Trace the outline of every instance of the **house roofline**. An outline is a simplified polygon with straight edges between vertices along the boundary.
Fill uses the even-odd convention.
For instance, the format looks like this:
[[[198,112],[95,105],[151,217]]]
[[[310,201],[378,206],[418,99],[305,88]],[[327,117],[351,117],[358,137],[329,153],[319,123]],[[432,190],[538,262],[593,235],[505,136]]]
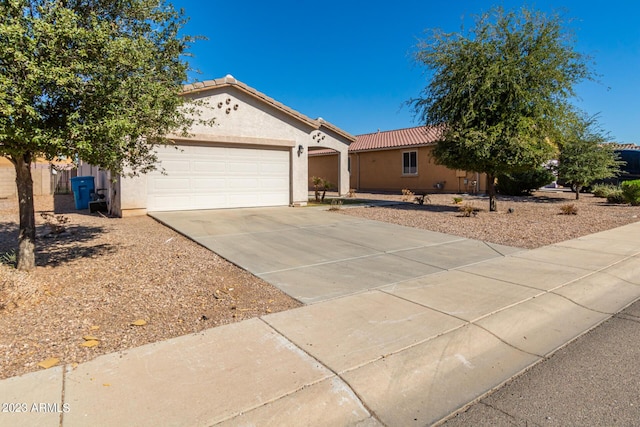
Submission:
[[[312,119],[301,113],[283,104],[234,78],[230,73],[222,78],[210,80],[184,85],[182,95],[190,95],[205,92],[214,89],[229,87],[234,87],[252,97],[261,101],[311,127],[316,130],[320,130],[321,128],[325,128],[351,142],[355,141],[356,137],[346,132],[321,118],[316,119]]]

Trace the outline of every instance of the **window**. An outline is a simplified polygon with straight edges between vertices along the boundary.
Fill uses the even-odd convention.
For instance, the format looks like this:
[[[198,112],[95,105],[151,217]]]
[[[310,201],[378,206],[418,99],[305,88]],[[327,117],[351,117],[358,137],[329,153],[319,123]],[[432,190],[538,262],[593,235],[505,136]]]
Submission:
[[[408,152],[401,153],[403,154],[403,175],[417,175],[417,151],[412,151]]]

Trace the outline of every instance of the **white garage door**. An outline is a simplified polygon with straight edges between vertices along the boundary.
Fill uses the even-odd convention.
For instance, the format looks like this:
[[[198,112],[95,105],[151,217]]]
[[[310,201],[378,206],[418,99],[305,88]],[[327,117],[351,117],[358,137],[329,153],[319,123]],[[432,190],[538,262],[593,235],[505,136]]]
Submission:
[[[187,210],[288,205],[290,200],[289,151],[280,150],[196,146],[181,146],[182,151],[169,147],[158,147],[158,157],[167,175],[155,171],[149,174],[147,192],[147,210],[152,211]]]

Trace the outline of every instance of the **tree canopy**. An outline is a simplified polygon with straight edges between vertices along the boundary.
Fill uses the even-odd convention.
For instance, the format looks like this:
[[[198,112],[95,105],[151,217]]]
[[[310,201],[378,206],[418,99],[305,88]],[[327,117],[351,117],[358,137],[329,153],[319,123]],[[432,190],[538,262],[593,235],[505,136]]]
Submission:
[[[162,0],[5,0],[0,3],[0,154],[10,160],[16,168],[20,216],[18,268],[30,270],[34,266],[33,247],[35,239],[35,227],[30,163],[38,156],[50,159],[62,156],[83,160],[113,172],[144,172],[153,168],[156,161],[153,144],[166,143],[169,132],[186,133],[196,117],[187,100],[179,95],[187,78],[188,65],[184,57],[193,38],[178,33],[185,22],[184,14]]]
[[[409,101],[420,120],[427,125],[443,126],[444,132],[434,151],[435,161],[448,167],[487,173],[490,210],[495,210],[495,177],[499,174],[519,171],[540,166],[554,155],[557,149],[557,120],[566,113],[576,82],[594,77],[587,66],[587,58],[574,50],[572,33],[565,28],[563,19],[557,13],[550,16],[523,8],[517,11],[506,11],[501,8],[496,8],[476,18],[474,28],[457,33],[446,33],[438,29],[430,31],[427,38],[419,43],[414,59],[429,70],[429,82],[420,97]]]
[[[606,144],[607,137],[599,127],[597,121],[597,117],[588,117],[575,113],[566,123],[563,138],[560,145],[560,152],[557,169],[559,177],[565,182],[569,183],[576,194],[576,199],[579,199],[580,190],[596,181],[614,177],[620,173],[620,167],[625,163],[620,161],[611,144]]]

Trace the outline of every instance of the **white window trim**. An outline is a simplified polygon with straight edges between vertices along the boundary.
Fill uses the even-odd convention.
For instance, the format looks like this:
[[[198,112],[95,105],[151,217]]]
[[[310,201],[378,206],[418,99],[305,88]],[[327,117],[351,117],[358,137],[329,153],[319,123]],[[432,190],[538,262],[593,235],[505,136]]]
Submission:
[[[407,150],[402,152],[402,175],[405,176],[414,176],[418,175],[418,151],[416,150]],[[405,172],[405,154],[409,154],[409,168],[411,167],[410,162],[411,158],[410,153],[415,153],[415,172]]]

